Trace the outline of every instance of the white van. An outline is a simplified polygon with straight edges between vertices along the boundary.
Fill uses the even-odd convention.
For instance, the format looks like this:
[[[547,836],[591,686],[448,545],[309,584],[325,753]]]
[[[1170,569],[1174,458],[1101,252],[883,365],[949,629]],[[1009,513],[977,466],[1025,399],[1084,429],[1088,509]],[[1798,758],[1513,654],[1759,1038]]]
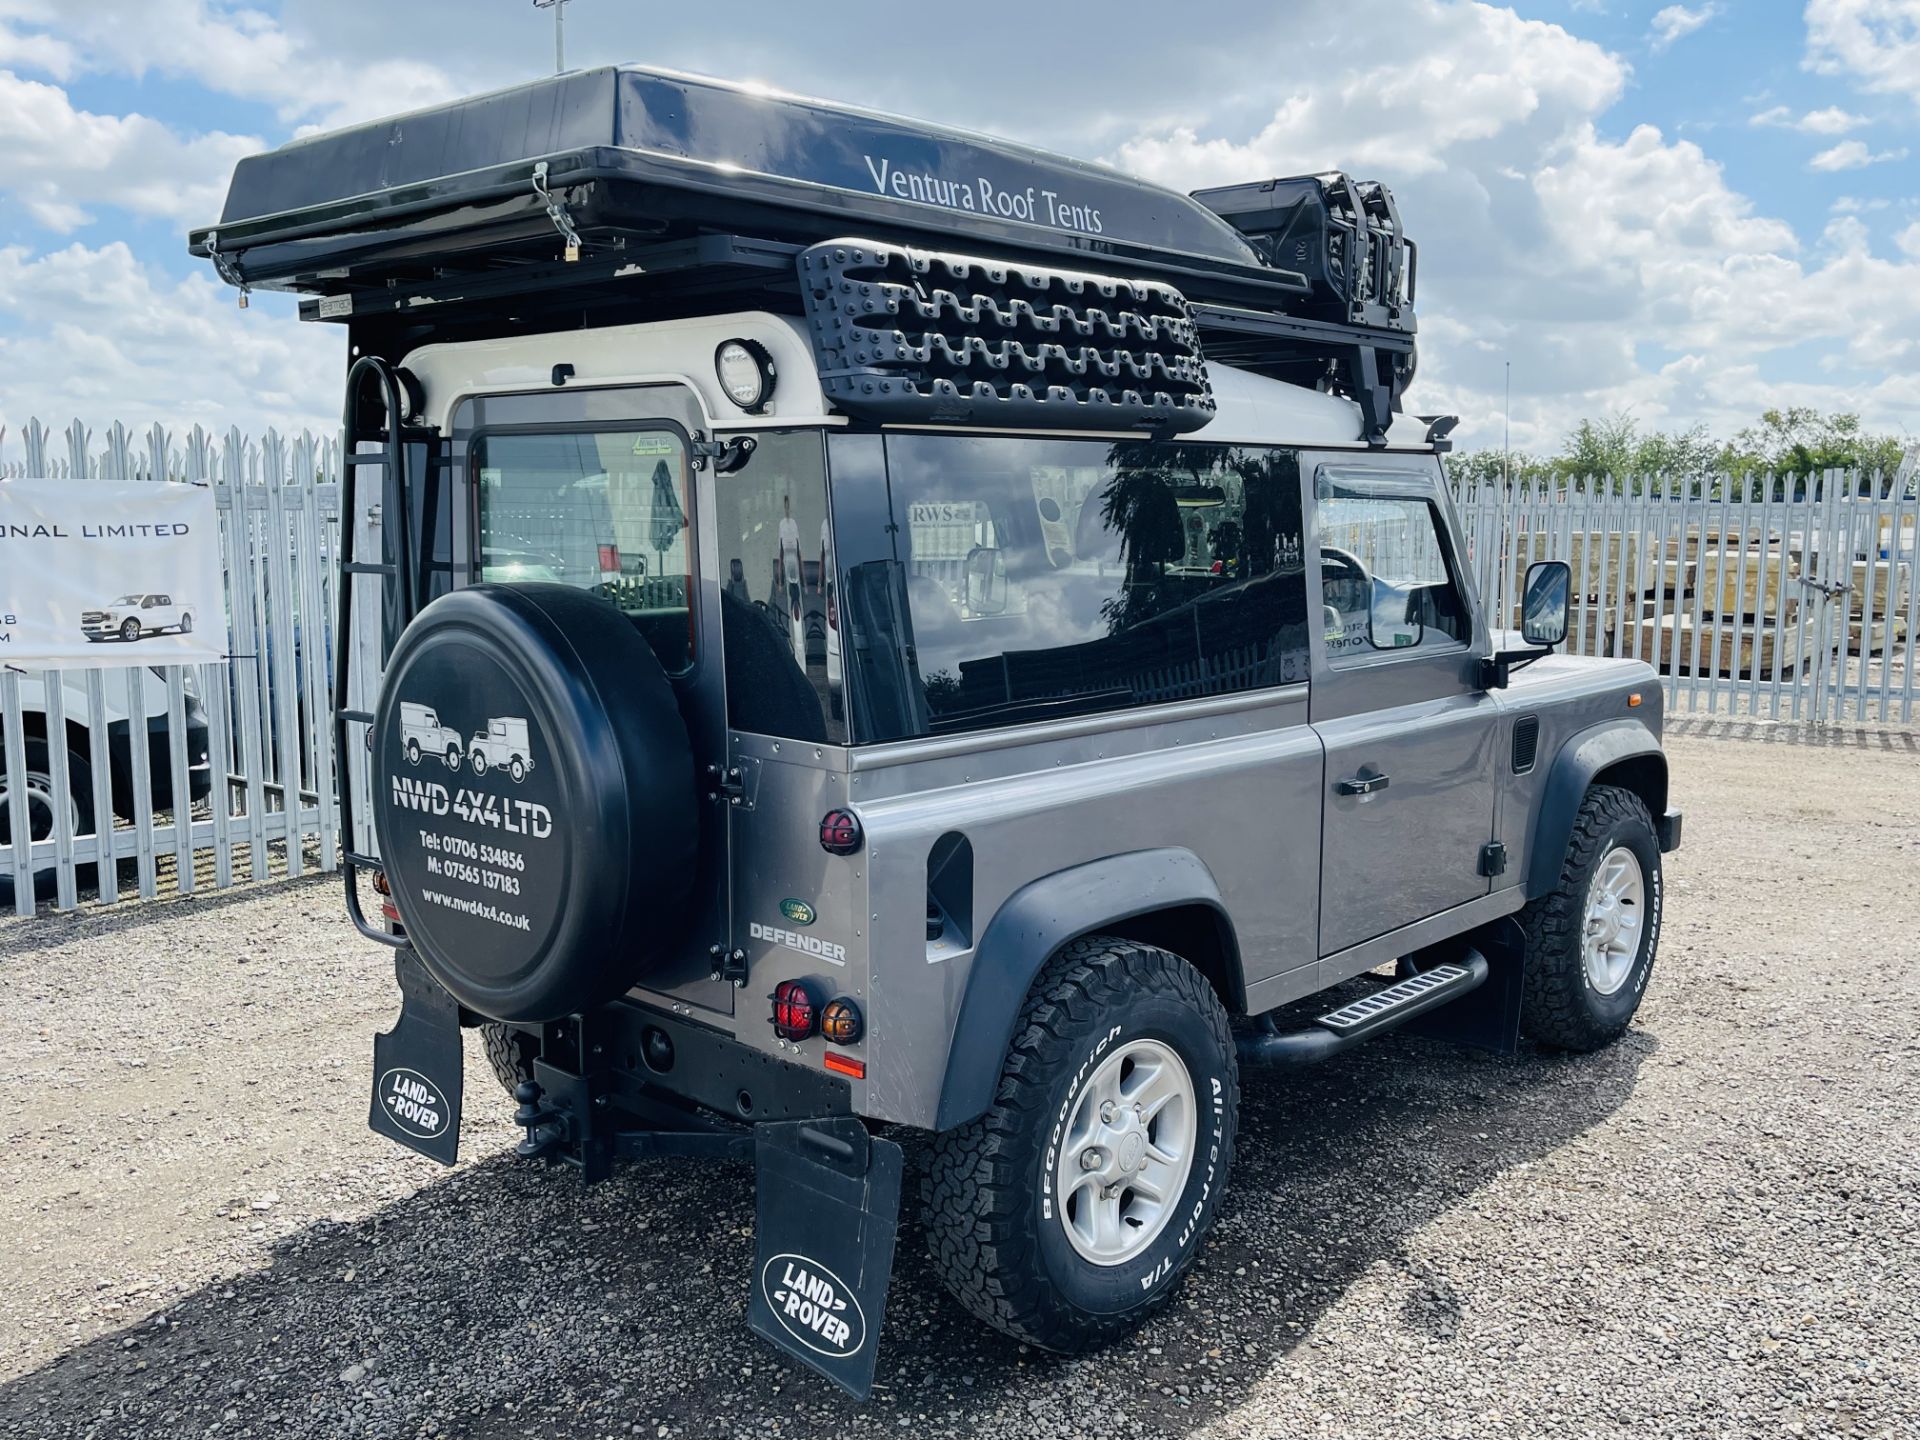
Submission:
[[[97,762],[86,721],[90,710],[85,671],[22,671],[18,676],[26,765],[25,781],[16,788],[8,771],[5,745],[0,743],[0,849],[10,845],[17,816],[24,813],[30,839],[37,841],[53,836],[57,807],[65,809],[74,836],[95,834],[93,768]],[[168,693],[164,670],[154,666],[108,672],[102,687],[112,807],[118,819],[134,819],[129,683],[138,684],[142,726],[146,735],[153,811],[171,810],[174,802],[168,730]],[[212,790],[208,720],[193,667],[183,667],[184,719],[189,767],[189,800],[203,800]],[[55,778],[47,727],[47,680],[56,673],[61,679],[69,761],[63,783]],[[53,894],[54,867],[35,871],[37,895]],[[11,880],[0,876],[0,901],[11,900]]]

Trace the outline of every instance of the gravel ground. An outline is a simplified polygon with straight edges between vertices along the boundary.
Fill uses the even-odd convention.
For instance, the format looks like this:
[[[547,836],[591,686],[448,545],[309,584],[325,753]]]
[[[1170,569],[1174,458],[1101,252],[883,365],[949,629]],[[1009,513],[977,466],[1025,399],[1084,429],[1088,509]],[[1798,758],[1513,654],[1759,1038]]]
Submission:
[[[1636,1029],[1604,1055],[1501,1060],[1392,1037],[1303,1076],[1248,1075],[1240,1159],[1216,1237],[1174,1306],[1132,1340],[1097,1356],[1061,1361],[979,1329],[936,1286],[913,1234],[904,1235],[873,1402],[861,1407],[787,1364],[744,1330],[753,1182],[747,1167],[638,1164],[593,1192],[509,1158],[512,1131],[474,1050],[462,1167],[448,1173],[365,1130],[369,1037],[397,1008],[386,956],[352,937],[332,879],[0,925],[0,1051],[22,1082],[0,1146],[0,1434],[8,1436],[538,1436],[676,1435],[1177,1436],[1920,1434],[1920,1131],[1910,1098],[1920,1056],[1920,745],[1907,735],[1823,746],[1680,737],[1672,744],[1688,847],[1672,859],[1662,958]]]

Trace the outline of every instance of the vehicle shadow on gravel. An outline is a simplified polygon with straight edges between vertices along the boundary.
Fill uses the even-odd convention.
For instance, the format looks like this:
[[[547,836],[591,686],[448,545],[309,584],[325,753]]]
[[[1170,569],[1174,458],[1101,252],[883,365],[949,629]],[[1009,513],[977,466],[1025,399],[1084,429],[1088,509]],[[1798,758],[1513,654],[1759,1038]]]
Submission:
[[[595,1190],[503,1156],[435,1181],[359,1223],[317,1223],[280,1242],[267,1269],[207,1285],[148,1321],[82,1346],[0,1389],[0,1432],[39,1436],[185,1434],[546,1436],[754,1434],[1184,1434],[1241,1402],[1277,1360],[1304,1343],[1319,1316],[1374,1266],[1400,1271],[1398,1323],[1419,1343],[1447,1342],[1472,1293],[1472,1275],[1436,1275],[1407,1257],[1408,1241],[1506,1170],[1550,1153],[1606,1118],[1628,1097],[1656,1040],[1638,1030],[1601,1055],[1497,1059],[1394,1036],[1304,1074],[1248,1074],[1229,1203],[1207,1251],[1173,1306],[1131,1339],[1102,1354],[1073,1360],[1038,1353],[980,1327],[942,1292],[911,1223],[903,1230],[874,1399],[863,1407],[785,1361],[744,1329],[753,1215],[753,1173],[744,1165],[635,1164]]]

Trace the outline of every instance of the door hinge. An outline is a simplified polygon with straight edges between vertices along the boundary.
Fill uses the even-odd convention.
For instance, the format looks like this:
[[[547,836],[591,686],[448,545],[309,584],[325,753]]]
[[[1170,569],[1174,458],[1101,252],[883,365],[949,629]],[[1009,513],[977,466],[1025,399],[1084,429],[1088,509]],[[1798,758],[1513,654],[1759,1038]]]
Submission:
[[[727,982],[738,988],[746,984],[748,977],[748,958],[745,950],[714,943],[710,948],[709,952],[713,967],[710,976],[710,980]]]
[[[1478,874],[1487,877],[1495,877],[1504,873],[1507,867],[1508,850],[1503,842],[1488,842],[1481,848]]]
[[[738,763],[726,766],[709,765],[705,768],[707,796],[709,801],[748,811],[753,810],[757,762],[751,759],[744,759]]]

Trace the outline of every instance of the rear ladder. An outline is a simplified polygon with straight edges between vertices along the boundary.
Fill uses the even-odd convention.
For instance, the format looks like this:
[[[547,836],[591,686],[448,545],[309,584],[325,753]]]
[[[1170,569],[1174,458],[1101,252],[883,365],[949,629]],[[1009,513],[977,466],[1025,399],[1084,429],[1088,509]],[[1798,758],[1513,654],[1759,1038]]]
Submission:
[[[402,946],[405,940],[368,921],[362,910],[357,880],[359,870],[380,871],[380,859],[352,849],[355,833],[349,739],[351,725],[373,725],[374,712],[347,706],[354,648],[353,607],[357,575],[378,575],[385,581],[384,596],[397,607],[398,626],[382,626],[380,647],[383,672],[391,648],[387,637],[402,630],[418,609],[418,592],[414,580],[411,520],[406,484],[400,382],[392,367],[378,356],[363,356],[352,365],[347,378],[343,425],[345,444],[342,479],[339,601],[334,673],[336,780],[343,846],[345,894],[348,913],[361,934],[387,945]],[[359,513],[356,504],[357,478],[364,466],[382,470],[380,561],[359,561],[355,557]],[[376,430],[368,418],[369,391],[377,385],[382,421]],[[362,443],[379,443],[379,451],[360,453]]]

